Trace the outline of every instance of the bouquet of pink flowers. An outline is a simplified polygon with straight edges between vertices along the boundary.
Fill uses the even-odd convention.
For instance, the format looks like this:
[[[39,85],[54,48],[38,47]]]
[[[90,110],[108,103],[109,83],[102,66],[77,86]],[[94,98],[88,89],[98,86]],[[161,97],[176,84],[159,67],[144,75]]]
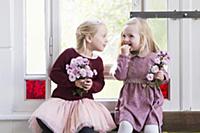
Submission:
[[[96,69],[94,69],[92,70],[89,65],[89,60],[86,58],[84,58],[80,56],[77,57],[72,59],[70,63],[66,65],[67,74],[69,75],[69,80],[72,82],[74,82],[79,79],[90,78],[91,78],[96,75],[97,75],[97,73]],[[83,92],[86,92],[83,90],[84,89],[78,88],[73,91],[74,96],[75,95],[78,94],[78,95],[82,96]]]
[[[170,59],[170,58],[167,52],[161,51],[159,52],[158,52],[154,61],[154,63],[151,67],[147,75],[146,74],[146,78],[147,80],[149,85],[156,85],[158,87],[160,87],[161,83],[162,85],[162,81],[159,81],[161,80],[155,78],[156,74],[161,70],[165,70],[168,63]]]

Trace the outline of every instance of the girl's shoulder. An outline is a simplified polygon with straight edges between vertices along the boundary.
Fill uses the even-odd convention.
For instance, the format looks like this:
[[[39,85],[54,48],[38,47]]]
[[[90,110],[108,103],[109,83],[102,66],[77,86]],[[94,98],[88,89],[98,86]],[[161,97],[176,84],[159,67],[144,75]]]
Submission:
[[[90,59],[90,61],[94,62],[95,64],[99,64],[100,65],[100,64],[103,64],[103,59],[99,56],[97,54],[95,58]],[[99,64],[99,63],[101,63]]]
[[[64,50],[63,53],[76,53],[75,49],[73,48],[68,48]]]
[[[64,50],[61,54],[62,55],[67,55],[65,54],[69,55],[74,54],[74,52],[73,48],[68,48]]]
[[[144,56],[137,56],[141,58],[150,59],[155,58],[157,53],[155,52],[151,52],[146,55]]]
[[[149,60],[150,60],[150,61],[155,59],[157,55],[157,52],[152,52],[148,54],[149,55],[145,57]]]

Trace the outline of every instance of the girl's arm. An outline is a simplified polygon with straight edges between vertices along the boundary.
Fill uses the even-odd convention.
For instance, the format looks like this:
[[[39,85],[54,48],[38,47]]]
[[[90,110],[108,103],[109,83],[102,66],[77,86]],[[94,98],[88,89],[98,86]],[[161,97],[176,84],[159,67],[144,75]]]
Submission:
[[[93,80],[92,86],[90,90],[87,92],[91,93],[95,93],[100,92],[103,88],[105,84],[104,77],[104,73],[103,75],[104,70],[103,63],[102,59],[100,57],[100,62],[95,63],[98,65],[97,71],[97,75]]]
[[[66,88],[72,88],[72,87],[74,88],[75,87],[75,83],[74,82],[70,82],[68,76],[66,72],[66,64],[69,64],[70,60],[69,54],[68,53],[66,49],[57,59],[54,64],[50,72],[50,76],[51,80],[57,84],[58,85],[64,86]]]
[[[114,77],[119,80],[125,80],[127,76],[128,69],[128,65],[130,60],[130,57],[125,55],[119,55],[118,59],[117,60],[117,66],[114,72]]]

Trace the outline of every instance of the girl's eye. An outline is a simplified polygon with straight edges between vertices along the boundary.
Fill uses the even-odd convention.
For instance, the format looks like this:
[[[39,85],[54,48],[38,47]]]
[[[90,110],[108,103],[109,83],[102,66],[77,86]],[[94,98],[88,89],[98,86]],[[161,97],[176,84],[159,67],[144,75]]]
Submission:
[[[134,37],[134,35],[129,35],[130,37]]]
[[[122,35],[123,38],[127,37],[125,36],[127,35]]]

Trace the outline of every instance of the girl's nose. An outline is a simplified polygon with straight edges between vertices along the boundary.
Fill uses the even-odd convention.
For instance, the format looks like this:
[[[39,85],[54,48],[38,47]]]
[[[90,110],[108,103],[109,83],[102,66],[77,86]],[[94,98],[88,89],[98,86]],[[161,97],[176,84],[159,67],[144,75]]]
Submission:
[[[123,41],[129,41],[129,38],[127,37],[122,38],[125,40]]]

